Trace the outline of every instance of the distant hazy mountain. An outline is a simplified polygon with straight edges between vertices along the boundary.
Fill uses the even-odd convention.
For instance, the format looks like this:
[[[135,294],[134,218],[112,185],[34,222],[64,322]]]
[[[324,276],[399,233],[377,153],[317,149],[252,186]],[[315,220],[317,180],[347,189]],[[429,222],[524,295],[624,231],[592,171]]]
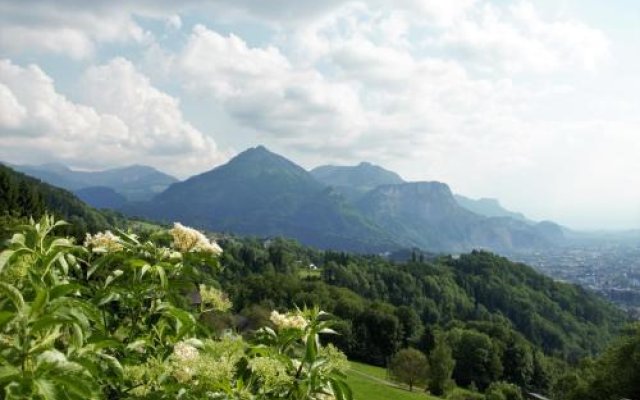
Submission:
[[[173,185],[150,201],[126,207],[125,212],[168,221],[181,221],[198,227],[247,235],[270,236],[287,236],[317,247],[361,251],[380,251],[398,247],[387,234],[361,215],[337,193],[318,181],[308,171],[261,146],[244,151],[224,165]]]
[[[449,251],[463,251],[475,248],[486,248],[499,251],[518,249],[522,250],[549,245],[563,236],[560,228],[549,223],[533,225],[508,217],[487,217],[476,214],[460,206],[446,184],[437,182],[413,182],[394,185],[381,186],[366,194],[358,203],[358,207],[362,213],[405,244],[430,250]]]
[[[404,181],[398,174],[367,162],[363,162],[355,166],[334,166],[330,165],[317,167],[309,172],[319,181],[334,188],[345,196],[349,200],[354,201],[360,198],[365,193],[382,185],[403,183]]]
[[[52,185],[74,191],[81,189],[98,186],[110,188],[130,201],[136,201],[147,200],[166,189],[171,184],[178,180],[149,166],[134,165],[126,167],[93,172],[73,170],[61,164],[44,164],[36,166],[13,166],[16,170],[37,178]]]
[[[502,207],[502,206],[497,199],[488,198],[472,199],[458,194],[454,194],[454,197],[457,203],[464,208],[477,214],[489,217],[508,217],[524,221],[528,219],[521,213],[510,211]]]
[[[95,186],[79,189],[73,192],[80,199],[93,207],[100,209],[117,209],[123,206],[127,200],[124,196],[118,193],[111,188],[102,186]]]
[[[71,223],[66,229],[67,233],[82,235],[87,230],[92,232],[99,230],[109,229],[120,225],[123,221],[114,213],[98,211],[90,207],[67,190],[52,186],[37,179],[16,171],[7,166],[0,164],[0,216],[27,217],[38,218],[46,212],[50,213]],[[0,226],[0,234],[6,227]]]

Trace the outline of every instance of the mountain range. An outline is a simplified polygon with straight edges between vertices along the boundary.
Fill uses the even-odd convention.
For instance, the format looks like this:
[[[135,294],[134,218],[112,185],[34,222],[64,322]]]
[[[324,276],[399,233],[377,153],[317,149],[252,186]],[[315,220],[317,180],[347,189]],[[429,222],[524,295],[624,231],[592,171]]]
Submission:
[[[142,201],[149,200],[154,196],[164,190],[178,179],[148,166],[136,165],[99,171],[86,171],[74,170],[62,164],[51,163],[39,165],[10,165],[13,169],[39,179],[52,185],[72,191],[89,204],[98,208],[114,208],[119,207],[123,204],[122,200],[129,201]],[[104,197],[108,195],[109,199],[105,201]],[[111,189],[113,193],[106,189]]]
[[[474,200],[454,195],[446,184],[439,182],[406,182],[396,173],[366,162],[353,166],[322,166],[309,171],[262,146],[244,151],[223,165],[180,182],[156,170],[146,176],[162,178],[158,181],[169,187],[153,196],[149,195],[153,180],[138,179],[147,196],[124,196],[122,169],[109,171],[110,181],[94,179],[91,187],[75,188],[79,196],[95,206],[117,209],[127,214],[168,222],[180,221],[203,229],[264,237],[283,236],[295,238],[303,243],[321,248],[363,252],[383,252],[412,247],[441,252],[460,252],[479,248],[508,252],[543,248],[562,241],[562,228],[550,222],[538,223],[527,220],[523,215],[506,210],[495,200],[486,199]],[[79,181],[77,171],[56,167],[40,173],[40,179],[56,184],[50,177],[65,178],[67,183]]]

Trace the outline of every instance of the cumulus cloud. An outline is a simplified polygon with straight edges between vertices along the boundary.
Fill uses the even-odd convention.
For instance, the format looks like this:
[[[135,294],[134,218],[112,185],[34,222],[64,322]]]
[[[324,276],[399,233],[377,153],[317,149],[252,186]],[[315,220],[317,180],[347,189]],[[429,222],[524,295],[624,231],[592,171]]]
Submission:
[[[234,35],[224,36],[199,24],[194,29],[186,45],[173,61],[173,72],[182,82],[188,91],[209,94],[214,100],[223,104],[228,112],[239,121],[257,130],[294,141],[303,138],[315,143],[336,140],[346,145],[352,135],[357,135],[363,122],[363,113],[356,93],[350,86],[325,79],[321,73],[312,68],[297,68],[275,47],[251,47],[242,39]]]
[[[135,17],[141,17],[166,20],[169,26],[179,28],[180,18],[176,18],[175,9],[183,9],[190,5],[189,1],[178,4],[161,1],[141,1],[131,2],[117,0],[113,1],[51,0],[30,0],[22,1],[0,0],[0,50],[7,54],[16,55],[26,53],[50,53],[67,55],[76,60],[89,58],[95,54],[101,43],[150,43],[153,39],[152,33],[141,26]]]
[[[639,142],[634,135],[636,99],[623,99],[616,94],[591,100],[585,95],[582,78],[598,77],[615,49],[603,32],[574,18],[550,17],[528,1],[496,2],[485,0],[418,0],[382,1],[335,0],[316,2],[292,0],[185,1],[87,2],[72,0],[19,3],[0,0],[0,54],[55,53],[85,60],[100,52],[102,43],[127,43],[127,51],[145,49],[141,57],[119,58],[89,68],[80,80],[77,102],[67,99],[40,68],[3,62],[0,72],[0,134],[6,139],[0,157],[27,146],[35,159],[53,148],[68,159],[90,156],[97,163],[144,162],[178,171],[198,172],[221,159],[215,143],[182,115],[180,97],[199,127],[215,126],[224,145],[255,146],[254,138],[309,166],[327,162],[348,163],[365,159],[393,167],[410,179],[442,179],[469,196],[497,196],[517,210],[525,203],[535,217],[555,217],[553,206],[564,209],[589,195],[586,174],[605,190],[580,212],[601,207],[618,185],[640,187],[637,180],[619,177],[640,167],[632,154],[637,154]],[[554,179],[575,182],[571,191],[564,190]],[[171,88],[171,95],[158,89],[159,83]],[[544,203],[530,200],[543,195]]]
[[[1,108],[2,121],[6,121],[0,131],[1,136],[34,137],[41,137],[46,136],[71,141],[86,138],[93,140],[111,140],[115,137],[125,134],[127,127],[117,118],[110,115],[101,115],[90,107],[73,103],[55,90],[52,79],[36,65],[31,65],[23,67],[6,60],[0,60],[0,83],[3,88],[3,103],[7,102],[13,106]]]
[[[608,58],[608,41],[602,32],[575,20],[565,20],[547,21],[541,17],[531,3],[521,2],[506,8],[499,8],[490,4],[486,4],[467,17],[459,20],[439,37],[429,41],[444,48],[453,50],[488,69],[498,68],[508,72],[532,72],[545,73],[577,68],[593,71]]]
[[[26,162],[37,162],[45,160],[64,160],[79,166],[94,167],[132,163],[148,163],[183,176],[197,168],[205,168],[222,161],[212,138],[206,136],[184,120],[177,100],[153,87],[145,77],[136,71],[132,64],[124,59],[118,58],[105,65],[90,68],[82,79],[85,100],[84,104],[75,103],[56,91],[53,80],[36,65],[23,66],[17,65],[8,60],[0,60],[0,101],[3,105],[0,114],[0,133],[3,137],[3,146],[0,155],[4,160]],[[29,154],[17,154],[14,150],[29,148]],[[22,160],[14,160],[19,155]]]

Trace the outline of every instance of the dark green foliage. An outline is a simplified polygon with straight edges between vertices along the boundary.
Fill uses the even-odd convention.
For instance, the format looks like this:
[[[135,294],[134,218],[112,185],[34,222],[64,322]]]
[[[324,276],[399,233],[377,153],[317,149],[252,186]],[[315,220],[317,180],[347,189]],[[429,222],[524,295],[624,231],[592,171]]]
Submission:
[[[618,400],[622,398],[633,399],[640,399],[640,324],[632,325],[608,348],[604,354],[593,362],[583,362],[579,370],[566,372],[554,387],[554,393],[568,400]]]
[[[317,305],[339,317],[335,329],[339,334],[328,339],[354,359],[383,367],[395,352],[408,344],[443,361],[432,367],[433,378],[441,383],[431,383],[434,392],[443,393],[449,386],[452,372],[457,384],[484,389],[497,380],[507,381],[533,391],[547,393],[558,373],[568,368],[565,361],[601,350],[624,320],[622,313],[595,295],[571,285],[556,283],[525,266],[485,252],[475,252],[457,259],[445,257],[430,263],[393,263],[381,257],[313,250],[285,240],[277,239],[266,241],[229,239],[223,242],[224,252],[221,264],[226,266],[221,284],[230,295],[238,310],[246,310],[256,303],[268,307],[312,306]],[[546,336],[537,336],[527,329],[530,325],[518,319],[520,308],[528,309],[530,319],[540,321],[552,329],[563,333],[558,340],[546,341]],[[310,263],[321,268],[321,274],[312,276],[306,274]]]
[[[429,388],[430,392],[436,395],[442,395],[453,386],[452,376],[456,362],[454,360],[451,348],[442,335],[437,335],[435,341],[435,345],[429,356],[430,369],[429,378]]]
[[[9,220],[25,222],[25,218],[32,217],[37,219],[44,214],[45,210],[49,210],[52,214],[69,222],[71,225],[62,230],[63,233],[71,234],[77,237],[82,237],[86,231],[93,232],[110,228],[122,224],[123,219],[113,212],[98,212],[85,204],[71,193],[63,189],[59,189],[15,171],[10,168],[0,164],[0,215]]]
[[[521,333],[531,341],[540,346],[548,353],[561,353],[570,359],[575,360],[601,349],[607,340],[624,321],[623,314],[598,296],[592,295],[576,285],[560,284],[524,265],[512,263],[505,258],[485,252],[475,252],[447,262],[455,272],[457,284],[462,287],[490,312],[499,311],[506,316]]]
[[[447,340],[453,350],[453,355],[456,362],[453,373],[453,377],[456,382],[463,386],[469,386],[473,383],[481,390],[485,389],[493,382],[499,379],[502,375],[503,369],[498,348],[488,335],[472,330],[455,328],[447,333]]]
[[[493,382],[489,387],[486,392],[486,400],[524,400],[522,392],[520,388],[516,385],[505,382]]]

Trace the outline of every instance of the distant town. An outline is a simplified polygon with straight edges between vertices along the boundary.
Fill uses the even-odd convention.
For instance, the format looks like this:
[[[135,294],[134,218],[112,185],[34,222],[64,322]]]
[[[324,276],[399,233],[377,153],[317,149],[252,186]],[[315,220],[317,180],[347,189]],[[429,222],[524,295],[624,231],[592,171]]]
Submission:
[[[575,244],[569,246],[551,247],[543,251],[538,251],[527,253],[515,253],[507,255],[512,260],[524,263],[536,268],[541,272],[557,280],[578,284],[586,288],[597,291],[627,311],[636,319],[640,319],[640,245],[628,243],[610,242]]]

